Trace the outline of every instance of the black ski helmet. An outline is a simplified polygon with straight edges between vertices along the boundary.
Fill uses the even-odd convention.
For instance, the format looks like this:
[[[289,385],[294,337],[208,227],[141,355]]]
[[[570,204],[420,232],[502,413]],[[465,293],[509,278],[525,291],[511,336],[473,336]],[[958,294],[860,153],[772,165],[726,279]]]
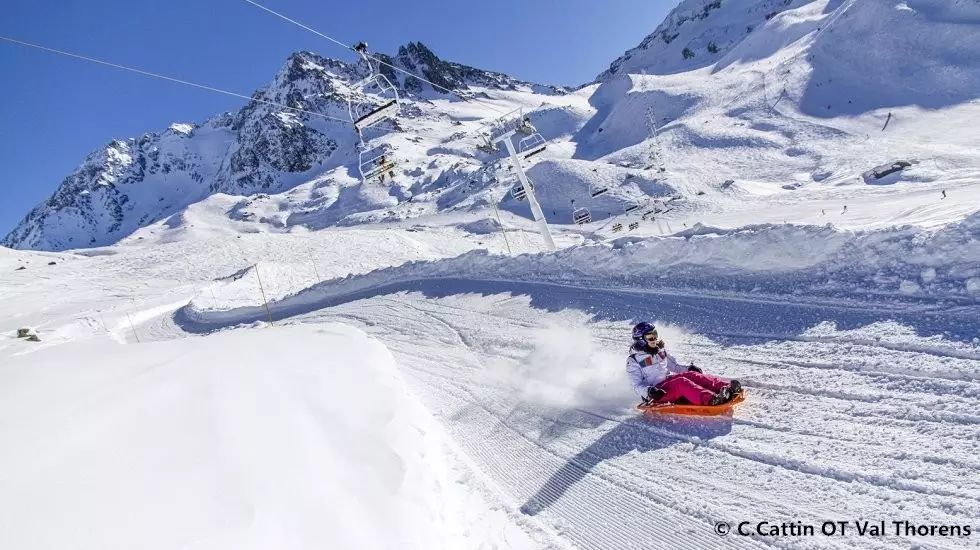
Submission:
[[[652,332],[656,332],[656,327],[652,324],[648,322],[640,322],[633,327],[632,334],[633,341],[638,343],[642,341],[643,336]]]

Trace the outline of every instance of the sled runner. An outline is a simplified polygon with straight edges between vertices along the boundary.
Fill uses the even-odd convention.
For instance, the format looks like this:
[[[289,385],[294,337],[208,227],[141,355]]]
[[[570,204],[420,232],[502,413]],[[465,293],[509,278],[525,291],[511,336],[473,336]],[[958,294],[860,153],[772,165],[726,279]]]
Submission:
[[[731,401],[720,405],[710,406],[664,403],[647,405],[641,404],[636,408],[646,414],[668,414],[702,416],[716,416],[731,413],[736,405],[744,401],[744,390],[736,395]]]

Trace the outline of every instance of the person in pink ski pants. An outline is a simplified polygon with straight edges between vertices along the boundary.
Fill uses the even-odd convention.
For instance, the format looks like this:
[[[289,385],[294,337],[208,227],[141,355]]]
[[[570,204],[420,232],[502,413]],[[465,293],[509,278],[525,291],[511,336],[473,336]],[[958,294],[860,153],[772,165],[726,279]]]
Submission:
[[[693,364],[686,367],[679,364],[673,356],[666,351],[664,342],[660,339],[654,326],[646,321],[636,325],[633,330],[633,343],[627,362],[627,370],[634,389],[646,403],[684,403],[696,405],[720,405],[733,399],[741,390],[741,384],[736,380],[729,380],[705,374]]]

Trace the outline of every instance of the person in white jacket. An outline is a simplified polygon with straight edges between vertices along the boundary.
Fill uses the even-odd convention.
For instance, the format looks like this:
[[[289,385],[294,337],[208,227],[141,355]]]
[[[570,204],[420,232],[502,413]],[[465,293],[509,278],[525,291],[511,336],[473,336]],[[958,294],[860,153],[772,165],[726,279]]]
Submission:
[[[642,322],[633,327],[633,342],[627,362],[627,369],[633,388],[645,403],[684,403],[696,405],[720,405],[733,399],[741,390],[741,384],[736,380],[729,381],[715,376],[705,374],[695,365],[681,366],[672,355],[667,352],[664,342],[660,339],[654,326],[647,322]]]

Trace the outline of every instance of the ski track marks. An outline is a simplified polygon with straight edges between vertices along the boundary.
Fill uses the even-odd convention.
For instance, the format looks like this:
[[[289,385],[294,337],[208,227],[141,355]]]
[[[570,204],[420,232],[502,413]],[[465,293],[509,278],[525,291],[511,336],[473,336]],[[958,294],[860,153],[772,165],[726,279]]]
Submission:
[[[462,294],[440,298],[406,291],[364,297],[297,315],[286,322],[348,321],[384,339],[413,387],[470,460],[515,509],[544,524],[578,548],[702,548],[725,547],[836,548],[966,547],[972,539],[718,536],[713,531],[715,521],[794,522],[817,525],[826,520],[906,520],[923,523],[973,525],[980,516],[980,460],[980,417],[976,414],[980,393],[976,360],[943,350],[885,345],[851,336],[810,338],[727,334],[694,334],[672,347],[681,360],[695,359],[706,371],[743,379],[750,391],[749,398],[731,418],[707,419],[637,417],[628,402],[560,408],[528,401],[511,382],[487,375],[503,363],[514,369],[534,351],[533,331],[549,325],[581,323],[580,312],[555,312],[536,308],[521,294]],[[587,323],[598,351],[623,355],[622,322],[594,319]],[[620,370],[612,384],[627,384]],[[660,310],[657,317],[669,319],[672,312]]]

